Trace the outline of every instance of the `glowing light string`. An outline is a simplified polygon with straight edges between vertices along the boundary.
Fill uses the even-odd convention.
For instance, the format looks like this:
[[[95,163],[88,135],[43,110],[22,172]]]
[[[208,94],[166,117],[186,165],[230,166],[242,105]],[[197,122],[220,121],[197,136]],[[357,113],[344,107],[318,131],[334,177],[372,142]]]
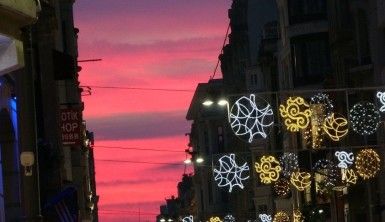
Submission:
[[[342,181],[349,184],[356,184],[357,180],[358,179],[356,174],[353,169],[342,169]]]
[[[293,172],[290,179],[292,185],[298,189],[296,190],[303,191],[311,185],[311,177],[310,173],[297,171],[298,172]]]
[[[305,219],[302,213],[299,209],[295,209],[294,211],[293,209],[293,222],[304,222],[304,218]]]
[[[376,95],[380,102],[381,103],[380,112],[385,112],[385,92],[380,92],[379,90]]]
[[[273,117],[273,110],[268,102],[265,107],[259,108],[256,102],[255,94],[251,94],[249,98],[245,96],[243,96],[235,102],[230,111],[229,115],[231,128],[237,136],[248,136],[248,142],[251,143],[255,138],[259,136],[263,138],[267,137],[266,129],[274,124]]]
[[[220,218],[218,217],[212,217],[208,220],[211,222],[222,222]]]
[[[329,137],[331,139],[334,141],[340,141],[340,139],[347,135],[348,131],[348,122],[346,118],[341,115],[339,115],[338,113],[339,117],[335,117],[338,115],[335,113],[332,113],[331,115],[326,118],[325,119],[323,123],[323,129],[324,131]]]
[[[259,219],[260,217],[261,222],[271,222],[272,220],[272,216],[267,214],[259,214]]]
[[[191,215],[189,216],[187,216],[182,219],[182,222],[193,222],[193,216]]]
[[[214,169],[214,178],[217,183],[219,187],[224,187],[228,186],[229,190],[229,192],[232,192],[233,188],[233,187],[237,186],[241,188],[242,189],[244,188],[243,181],[248,179],[249,175],[246,176],[242,174],[249,172],[249,167],[247,163],[245,163],[241,166],[238,166],[235,160],[235,154],[228,154],[230,155],[225,155],[221,157],[218,161],[219,161],[219,169]]]
[[[278,160],[273,156],[262,156],[260,160],[260,163],[258,162],[255,163],[255,168],[257,173],[259,173],[259,176],[262,183],[269,184],[279,179],[279,175],[282,169],[279,164]]]
[[[285,152],[279,159],[280,164],[282,168],[282,172],[283,176],[289,178],[292,173],[293,172],[297,170],[299,166],[298,159],[298,155],[294,153],[290,152]]]
[[[234,216],[230,215],[226,215],[224,218],[224,222],[235,222],[236,221]]]
[[[286,102],[286,106],[284,105],[280,105],[279,109],[281,117],[284,119],[284,123],[289,131],[293,132],[297,132],[301,129],[305,129],[309,124],[310,123],[311,111],[309,108],[309,106],[302,97],[289,97]]]
[[[380,158],[376,151],[372,149],[365,149],[363,150],[362,150],[357,154],[355,164],[357,173],[360,176],[365,180],[373,178],[376,176],[380,169]]]
[[[339,162],[337,166],[340,168],[345,169],[349,167],[349,166],[353,164],[354,158],[354,154],[352,152],[340,151],[336,151],[335,154]]]
[[[290,222],[290,218],[288,214],[286,212],[282,211],[278,211],[274,216],[274,218],[273,222]]]

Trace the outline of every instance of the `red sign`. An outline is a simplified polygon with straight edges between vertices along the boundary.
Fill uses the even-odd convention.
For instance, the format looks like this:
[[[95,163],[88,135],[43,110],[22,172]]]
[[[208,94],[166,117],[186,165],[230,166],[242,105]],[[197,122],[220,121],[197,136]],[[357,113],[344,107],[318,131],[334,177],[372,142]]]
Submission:
[[[82,140],[82,128],[81,111],[78,109],[72,108],[67,108],[65,109],[61,109],[60,115],[61,127],[61,133],[62,141],[63,145],[80,145]]]

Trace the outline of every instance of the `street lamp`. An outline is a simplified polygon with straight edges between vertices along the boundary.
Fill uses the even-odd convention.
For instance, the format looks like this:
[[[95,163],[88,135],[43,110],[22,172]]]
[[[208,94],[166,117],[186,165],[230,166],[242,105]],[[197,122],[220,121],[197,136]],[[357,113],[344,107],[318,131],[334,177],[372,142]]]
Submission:
[[[211,100],[207,99],[202,103],[204,106],[208,106],[207,107],[212,105],[214,102]]]
[[[204,161],[205,160],[201,157],[197,157],[196,162],[196,163],[200,164],[198,163],[203,163]]]

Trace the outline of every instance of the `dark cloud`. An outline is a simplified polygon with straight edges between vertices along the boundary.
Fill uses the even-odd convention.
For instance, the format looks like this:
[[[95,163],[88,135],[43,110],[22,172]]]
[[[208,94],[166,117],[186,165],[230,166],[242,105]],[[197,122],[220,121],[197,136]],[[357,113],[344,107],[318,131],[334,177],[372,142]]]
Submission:
[[[94,132],[96,139],[103,140],[123,140],[127,139],[150,138],[164,137],[168,136],[183,135],[189,131],[189,124],[185,119],[185,111],[178,111],[174,112],[164,112],[142,113],[137,113],[116,115],[93,118],[87,118],[87,127]]]
[[[97,182],[97,186],[99,187],[103,186],[104,187],[113,187],[123,185],[138,185],[154,183],[161,181],[168,181],[168,179],[163,177],[164,178],[145,178],[133,180],[119,180],[107,181],[103,181]]]

